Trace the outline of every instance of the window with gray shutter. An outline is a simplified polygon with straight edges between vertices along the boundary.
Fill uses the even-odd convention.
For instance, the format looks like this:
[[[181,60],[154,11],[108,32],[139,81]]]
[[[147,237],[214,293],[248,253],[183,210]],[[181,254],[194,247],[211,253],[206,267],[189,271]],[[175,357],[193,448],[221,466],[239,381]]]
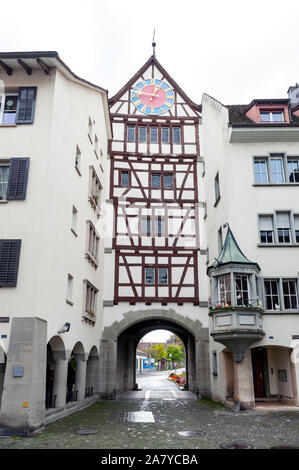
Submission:
[[[274,242],[273,229],[273,217],[270,215],[260,215],[259,217],[259,221],[260,239],[261,243],[272,243]]]
[[[290,231],[290,220],[289,213],[285,212],[277,212],[276,215],[276,222],[277,228],[278,242],[281,243],[289,243],[291,242]]]
[[[25,199],[26,195],[29,165],[29,158],[12,158],[10,161],[10,165],[8,182],[7,187],[7,192],[6,196],[7,200],[13,200],[17,199],[20,200]]]
[[[36,98],[37,87],[20,87],[19,90],[18,101],[17,105],[16,118],[16,124],[22,124],[33,123],[34,117],[35,106]]]
[[[19,262],[21,244],[21,240],[0,240],[0,287],[14,287],[17,285],[17,281]]]

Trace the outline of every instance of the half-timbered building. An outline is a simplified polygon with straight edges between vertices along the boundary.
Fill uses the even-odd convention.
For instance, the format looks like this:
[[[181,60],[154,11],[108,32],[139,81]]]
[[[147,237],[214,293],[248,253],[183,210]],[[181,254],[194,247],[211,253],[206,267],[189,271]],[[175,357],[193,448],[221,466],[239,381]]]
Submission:
[[[112,327],[114,346],[110,344],[109,351],[115,355],[111,362],[118,363],[118,376],[127,375],[122,369],[133,371],[126,383],[110,384],[102,377],[103,392],[112,392],[116,390],[132,389],[135,385],[133,352],[143,331],[143,322],[147,322],[146,331],[165,325],[165,320],[174,332],[183,327],[187,348],[189,340],[189,366],[190,384],[194,390],[198,388],[195,368],[194,336],[196,328],[203,332],[204,318],[194,326],[199,321],[201,303],[199,273],[200,240],[199,227],[199,213],[202,205],[199,199],[198,176],[198,163],[200,159],[199,130],[201,119],[201,107],[193,102],[160,64],[154,54],[143,66],[109,102],[113,129],[113,139],[109,142],[110,168],[110,189],[108,201],[112,208],[114,224],[111,240],[106,248],[106,267],[111,270],[105,292],[104,339],[111,339]],[[135,323],[132,346],[120,346],[121,340],[120,335]],[[124,356],[131,363],[122,366],[120,362]],[[207,386],[204,379],[203,392]]]

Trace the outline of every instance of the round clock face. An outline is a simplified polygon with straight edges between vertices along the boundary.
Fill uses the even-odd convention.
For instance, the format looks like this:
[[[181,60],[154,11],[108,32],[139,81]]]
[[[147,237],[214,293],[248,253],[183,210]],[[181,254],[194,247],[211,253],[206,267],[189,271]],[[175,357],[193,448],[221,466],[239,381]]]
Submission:
[[[148,115],[158,115],[162,114],[166,112],[171,108],[174,103],[174,92],[172,88],[165,82],[158,79],[153,78],[149,79],[143,80],[137,83],[133,89],[131,95],[131,101],[134,106],[141,112]]]

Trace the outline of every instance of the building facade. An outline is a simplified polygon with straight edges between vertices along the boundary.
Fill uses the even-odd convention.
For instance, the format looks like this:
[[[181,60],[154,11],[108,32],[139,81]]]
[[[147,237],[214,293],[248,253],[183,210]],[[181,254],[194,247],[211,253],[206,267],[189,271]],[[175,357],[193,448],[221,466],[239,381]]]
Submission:
[[[206,256],[201,251],[199,213],[201,206],[198,183],[198,164],[200,160],[199,129],[201,118],[201,107],[193,103],[153,55],[116,95],[109,100],[113,130],[113,139],[109,145],[110,165],[110,189],[109,198],[113,228],[105,250],[104,326],[102,341],[101,397],[115,397],[115,393],[136,388],[135,353],[138,342],[146,333],[158,328],[166,328],[180,336],[185,346],[190,390],[209,395],[208,348],[207,285],[205,273],[198,270]]]
[[[21,431],[26,428],[35,429],[45,422],[46,408],[64,410],[67,403],[81,402],[98,387],[97,377],[99,352],[99,340],[102,328],[103,238],[100,206],[104,195],[108,140],[111,136],[107,91],[74,75],[55,52],[39,53],[13,53],[1,54],[1,87],[0,204],[0,298],[1,336],[0,340],[1,360],[1,425],[17,428]]]
[[[210,341],[211,395],[219,401],[234,400],[237,406],[251,407],[260,400],[276,400],[299,405],[298,398],[299,373],[298,368],[299,309],[298,297],[299,201],[298,197],[299,181],[299,135],[298,100],[290,103],[289,99],[253,100],[249,105],[235,106],[225,106],[204,93],[202,101],[202,138],[201,142],[204,161],[202,176],[206,203],[205,226],[208,253],[207,272],[210,278]],[[225,244],[222,239],[227,230]]]
[[[153,330],[166,329],[179,336],[185,346],[187,387],[198,395],[233,404],[236,410],[253,407],[260,400],[277,400],[298,406],[299,374],[299,304],[298,263],[299,235],[299,86],[289,87],[289,98],[254,101],[245,105],[225,105],[204,93],[201,105],[194,103],[153,55],[116,95],[108,100],[107,91],[76,76],[61,60],[56,52],[38,53],[0,53],[1,100],[0,115],[0,323],[0,425],[25,433],[98,399],[115,399],[119,392],[136,389],[136,350],[141,337]]]

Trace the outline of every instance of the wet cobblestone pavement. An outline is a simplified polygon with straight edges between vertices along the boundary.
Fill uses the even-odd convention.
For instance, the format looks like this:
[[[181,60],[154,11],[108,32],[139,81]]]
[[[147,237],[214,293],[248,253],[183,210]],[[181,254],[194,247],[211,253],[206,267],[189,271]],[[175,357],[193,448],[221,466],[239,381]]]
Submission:
[[[138,399],[99,402],[82,411],[80,411],[49,425],[34,437],[27,438],[15,437],[0,437],[0,449],[219,449],[221,444],[235,442],[242,442],[247,443],[258,449],[266,449],[276,445],[299,445],[299,411],[259,412],[252,412],[234,413],[227,408],[208,399],[198,400],[182,399],[166,401],[156,399],[150,400]],[[121,412],[144,411],[153,413],[155,423],[146,423],[118,422]],[[98,430],[97,434],[87,435],[77,434],[78,430],[85,429]],[[199,435],[184,437],[178,432],[191,431],[200,431]]]

